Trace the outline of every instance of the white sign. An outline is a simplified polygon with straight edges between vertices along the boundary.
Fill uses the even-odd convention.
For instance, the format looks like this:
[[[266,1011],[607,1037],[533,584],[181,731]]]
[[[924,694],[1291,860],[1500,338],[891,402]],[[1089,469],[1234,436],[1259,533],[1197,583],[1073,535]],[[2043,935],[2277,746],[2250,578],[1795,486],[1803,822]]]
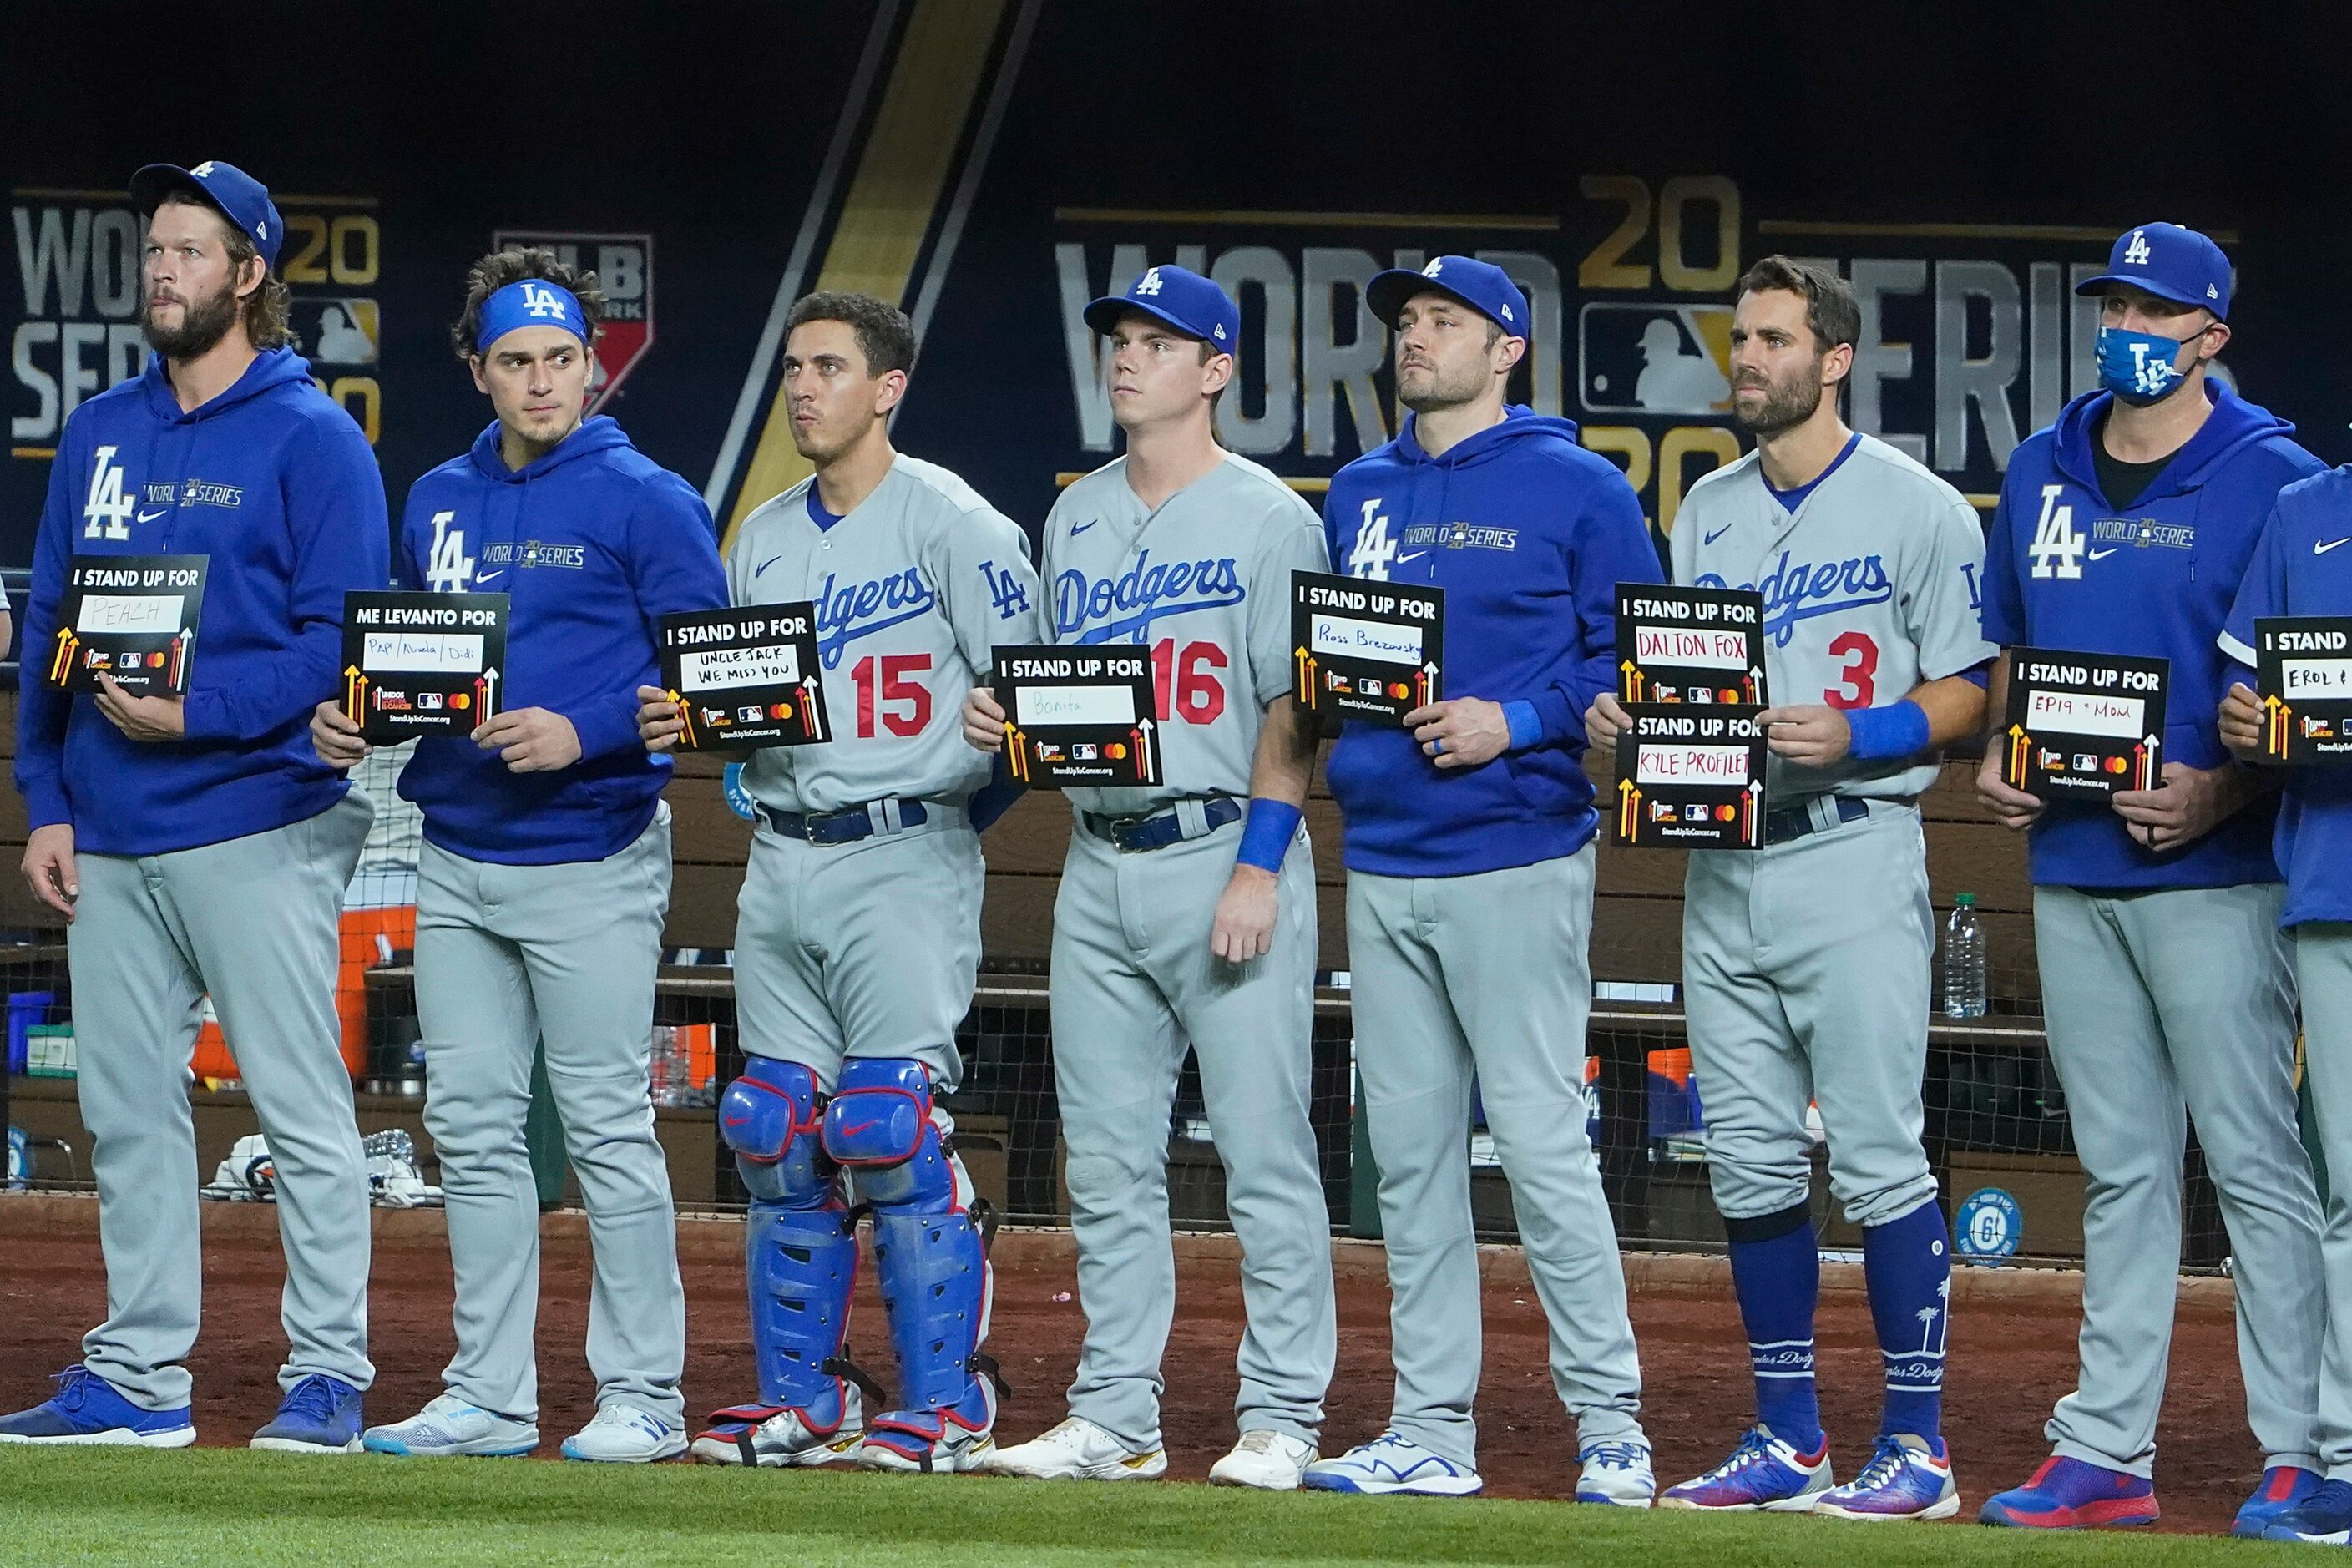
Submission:
[[[1720,784],[1744,788],[1748,782],[1749,748],[1743,746],[1663,745],[1644,743],[1638,750],[1636,782],[1643,784]]]
[[[2352,659],[2289,659],[2281,661],[2282,694],[2289,698],[2334,699],[2352,697]]]
[[[1743,668],[1748,655],[1748,637],[1737,630],[1696,629],[1647,626],[1636,626],[1636,661],[1643,665],[1688,666],[1719,668]]]
[[[796,685],[802,680],[795,645],[787,643],[750,647],[686,652],[680,656],[680,675],[683,690],[699,692],[724,688]]]
[[[363,667],[367,672],[478,673],[483,668],[483,637],[477,633],[455,633],[395,631],[364,633]]]
[[[1423,663],[1422,633],[1418,626],[1317,614],[1311,619],[1312,653],[1350,658],[1416,667]]]
[[[1058,687],[1033,686],[1015,689],[1015,721],[1025,728],[1047,725],[1131,725],[1137,721],[1133,688],[1122,685],[1088,685]]]
[[[145,633],[173,634],[181,630],[184,597],[177,595],[85,595],[76,628],[80,633],[141,634]]]
[[[2026,724],[2030,731],[2138,739],[2144,735],[2145,700],[2138,698],[2036,689],[2029,693]]]

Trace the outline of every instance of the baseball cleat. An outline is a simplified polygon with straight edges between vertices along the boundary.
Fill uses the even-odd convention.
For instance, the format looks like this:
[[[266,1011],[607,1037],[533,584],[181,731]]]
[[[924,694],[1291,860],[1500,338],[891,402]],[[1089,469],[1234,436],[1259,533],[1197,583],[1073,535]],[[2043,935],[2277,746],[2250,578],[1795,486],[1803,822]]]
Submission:
[[[536,1426],[482,1409],[447,1393],[435,1397],[415,1416],[404,1422],[371,1427],[362,1434],[363,1447],[369,1452],[402,1457],[522,1457],[538,1447],[541,1436]]]
[[[1597,1442],[1581,1447],[1579,1457],[1580,1470],[1575,1492],[1576,1502],[1647,1509],[1653,1506],[1656,1491],[1651,1448],[1644,1441],[1623,1440]]]
[[[1813,1455],[1801,1454],[1760,1424],[1748,1429],[1729,1458],[1714,1470],[1667,1489],[1657,1500],[1660,1508],[1706,1510],[1809,1512],[1834,1483],[1826,1441]]]
[[[1483,1479],[1469,1466],[1457,1464],[1394,1432],[1388,1432],[1336,1458],[1319,1460],[1307,1468],[1301,1483],[1304,1489],[1364,1495],[1472,1496],[1483,1490]]]
[[[688,1440],[682,1427],[656,1414],[615,1400],[600,1405],[588,1426],[561,1444],[561,1454],[568,1460],[612,1463],[651,1463],[676,1458],[688,1451]]]
[[[1295,1490],[1300,1487],[1305,1468],[1319,1458],[1315,1445],[1304,1439],[1271,1429],[1254,1429],[1242,1434],[1235,1447],[1213,1466],[1208,1477],[1213,1484],[1239,1486],[1268,1490]]]
[[[1068,1416],[1034,1440],[996,1450],[984,1466],[992,1474],[1044,1479],[1129,1480],[1158,1479],[1165,1474],[1168,1461],[1163,1448],[1156,1447],[1143,1453],[1129,1449],[1103,1427],[1083,1417]]]
[[[1891,1521],[1948,1519],[1957,1514],[1961,1504],[1943,1440],[1904,1434],[1881,1436],[1871,1459],[1852,1481],[1819,1493],[1812,1512],[1832,1518],[1866,1521]]]
[[[0,1417],[0,1444],[110,1445],[170,1448],[192,1445],[196,1437],[189,1405],[152,1412],[132,1405],[117,1388],[82,1364],[77,1363],[52,1377],[58,1390],[42,1405]]]
[[[2266,1529],[2305,1502],[2324,1481],[2324,1478],[2312,1470],[2292,1466],[2268,1467],[2256,1489],[2238,1511],[2230,1532],[2234,1538],[2262,1539]]]
[[[971,1472],[985,1468],[997,1451],[992,1434],[997,1407],[993,1387],[987,1378],[979,1378],[958,1405],[934,1410],[887,1412],[871,1422],[852,1457],[859,1467],[869,1469],[927,1473]]]
[[[813,1467],[853,1459],[864,1436],[858,1391],[853,1386],[845,1394],[840,1415],[830,1425],[820,1424],[808,1410],[791,1406],[742,1405],[714,1411],[710,1427],[694,1438],[690,1451],[697,1460],[707,1463],[772,1468]]]
[[[2341,1480],[2327,1480],[2313,1489],[2302,1502],[2279,1516],[2263,1531],[2262,1540],[2338,1545],[2352,1543],[2352,1485]]]
[[[311,1454],[357,1454],[362,1450],[362,1392],[348,1383],[323,1374],[310,1374],[285,1392],[277,1415],[250,1439],[250,1448]]]
[[[2136,1527],[2156,1523],[2161,1513],[2149,1479],[2055,1454],[2043,1463],[2024,1486],[1997,1494],[1987,1500],[1978,1515],[1981,1523],[2010,1527],[2064,1530]]]

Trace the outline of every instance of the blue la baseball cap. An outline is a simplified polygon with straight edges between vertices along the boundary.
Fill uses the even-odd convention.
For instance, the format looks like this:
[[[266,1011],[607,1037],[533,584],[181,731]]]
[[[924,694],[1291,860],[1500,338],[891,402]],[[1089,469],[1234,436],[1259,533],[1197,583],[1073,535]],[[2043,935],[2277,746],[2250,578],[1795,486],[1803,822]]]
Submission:
[[[1364,299],[1376,318],[1393,330],[1403,305],[1417,293],[1433,289],[1453,297],[1496,322],[1507,335],[1530,338],[1530,311],[1524,293],[1500,267],[1468,257],[1444,254],[1431,260],[1422,269],[1393,268],[1378,273],[1366,287]]]
[[[1208,342],[1214,351],[1234,353],[1241,328],[1239,306],[1220,286],[1206,277],[1180,266],[1170,264],[1148,268],[1123,294],[1096,299],[1083,311],[1084,322],[1096,333],[1109,336],[1123,313],[1139,310],[1185,335]]]
[[[173,193],[192,193],[214,206],[252,240],[267,266],[274,268],[283,238],[284,226],[265,185],[231,163],[209,159],[189,169],[163,163],[143,166],[131,176],[129,192],[142,213],[150,215]]]
[[[2077,295],[2095,294],[2112,284],[2126,283],[2179,304],[2206,307],[2220,320],[2227,320],[2231,287],[2230,264],[2220,247],[2204,234],[2178,225],[2159,222],[2131,228],[2115,241],[2106,270],[2076,285]]]

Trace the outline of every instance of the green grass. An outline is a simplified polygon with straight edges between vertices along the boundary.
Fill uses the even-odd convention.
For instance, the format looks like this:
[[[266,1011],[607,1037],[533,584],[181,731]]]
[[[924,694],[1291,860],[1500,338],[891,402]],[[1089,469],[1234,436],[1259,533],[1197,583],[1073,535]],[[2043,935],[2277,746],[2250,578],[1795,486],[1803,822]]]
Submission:
[[[2306,1558],[2313,1549],[2197,1538],[2116,1535],[2029,1536],[1973,1527],[1851,1525],[1806,1519],[1690,1517],[1540,1502],[1273,1496],[1176,1484],[1078,1485],[667,1466],[649,1469],[512,1461],[322,1459],[227,1450],[170,1451],[0,1450],[0,1562],[36,1563],[231,1564],[425,1563],[446,1568],[507,1563],[729,1563],[751,1568],[995,1564],[1449,1563],[1826,1564],[1835,1568],[1916,1568],[1976,1563],[2130,1564],[2130,1568]]]

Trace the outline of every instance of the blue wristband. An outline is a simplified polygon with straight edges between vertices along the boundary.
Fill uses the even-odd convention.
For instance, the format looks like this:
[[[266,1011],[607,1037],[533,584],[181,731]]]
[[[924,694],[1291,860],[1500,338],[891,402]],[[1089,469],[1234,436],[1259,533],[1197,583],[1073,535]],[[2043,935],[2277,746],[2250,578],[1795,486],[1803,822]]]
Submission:
[[[1304,814],[1299,806],[1265,797],[1253,797],[1250,801],[1236,864],[1255,867],[1271,873],[1278,873]]]
[[[1932,738],[1927,716],[1916,702],[1906,699],[1889,706],[1845,710],[1851,734],[1849,754],[1859,762],[1907,758],[1927,750]]]
[[[1538,743],[1542,739],[1542,721],[1531,701],[1522,700],[1506,702],[1502,705],[1509,733],[1509,749],[1514,752],[1525,750]]]

